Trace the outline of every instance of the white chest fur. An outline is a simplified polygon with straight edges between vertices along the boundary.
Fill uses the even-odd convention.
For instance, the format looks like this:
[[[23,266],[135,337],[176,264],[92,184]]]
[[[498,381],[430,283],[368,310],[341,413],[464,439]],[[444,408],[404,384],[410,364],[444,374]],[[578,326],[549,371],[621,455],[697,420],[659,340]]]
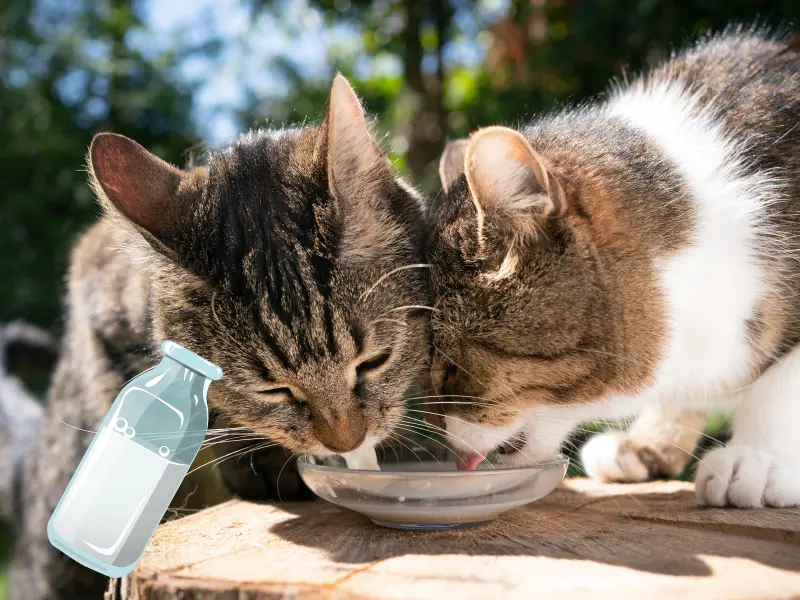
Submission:
[[[661,399],[679,395],[684,402],[692,400],[702,407],[720,395],[750,382],[752,353],[748,340],[747,319],[752,317],[766,290],[766,275],[758,257],[759,239],[764,224],[765,206],[775,195],[776,184],[767,174],[747,175],[742,170],[743,158],[735,142],[724,135],[721,125],[708,107],[703,107],[676,82],[663,82],[645,87],[640,84],[622,93],[609,105],[610,113],[645,131],[674,163],[692,191],[695,214],[686,216],[696,223],[691,244],[676,255],[660,261],[656,264],[668,308],[669,330],[668,343],[657,372],[653,393]]]

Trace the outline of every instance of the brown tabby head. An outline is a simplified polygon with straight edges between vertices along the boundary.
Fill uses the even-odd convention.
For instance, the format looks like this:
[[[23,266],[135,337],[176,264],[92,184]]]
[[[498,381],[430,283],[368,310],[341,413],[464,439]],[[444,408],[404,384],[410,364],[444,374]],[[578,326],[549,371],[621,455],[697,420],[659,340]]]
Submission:
[[[432,372],[443,396],[442,408],[452,442],[465,450],[485,452],[516,439],[537,409],[569,408],[639,389],[650,376],[663,330],[658,318],[660,307],[647,238],[653,235],[653,225],[644,213],[637,214],[636,206],[670,177],[644,168],[641,182],[628,178],[628,161],[658,164],[649,148],[637,143],[634,133],[605,123],[602,128],[585,119],[582,136],[572,135],[555,121],[523,134],[500,126],[483,129],[446,150],[439,168],[445,192],[433,203],[428,248],[436,310],[432,318],[435,358]],[[622,139],[639,157],[603,152],[609,140]],[[637,357],[634,361],[621,359],[623,353]]]
[[[99,134],[92,143],[89,160],[95,187],[109,216],[124,226],[133,226],[150,245],[146,267],[151,271],[155,339],[171,339],[221,366],[225,376],[210,388],[209,407],[235,423],[263,433],[293,451],[319,453],[346,452],[384,438],[404,414],[403,394],[424,366],[428,352],[428,313],[416,308],[430,304],[425,273],[419,268],[394,269],[423,262],[423,216],[418,196],[393,175],[389,162],[370,138],[362,108],[346,80],[338,75],[333,83],[328,111],[321,126],[248,133],[229,147],[210,155],[207,165],[182,172],[128,139],[114,134]]]

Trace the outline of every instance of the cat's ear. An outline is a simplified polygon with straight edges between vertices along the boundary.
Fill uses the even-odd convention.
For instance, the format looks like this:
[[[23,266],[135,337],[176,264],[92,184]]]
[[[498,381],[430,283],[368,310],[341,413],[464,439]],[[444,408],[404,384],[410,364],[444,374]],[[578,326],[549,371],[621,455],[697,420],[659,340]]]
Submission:
[[[327,129],[327,158],[329,186],[334,196],[345,205],[356,205],[360,201],[370,199],[374,201],[375,185],[392,178],[391,167],[387,159],[371,138],[363,109],[354,91],[344,76],[337,74],[332,84],[326,121]]]
[[[447,192],[450,186],[465,170],[465,159],[468,146],[468,140],[464,139],[460,139],[454,141],[448,142],[445,147],[439,162],[439,175],[443,190]]]
[[[543,161],[521,134],[514,130],[503,127],[488,127],[478,131],[470,137],[465,161],[467,178],[471,192],[481,216],[493,214],[522,219],[559,217],[567,212],[567,198],[560,180],[547,169]]]
[[[338,74],[333,81],[325,124],[328,178],[329,189],[339,208],[343,225],[341,244],[341,254],[345,260],[368,261],[391,255],[398,244],[402,231],[396,220],[391,218],[388,204],[393,196],[389,191],[394,184],[394,176],[388,160],[371,138],[364,112],[358,99],[350,85],[342,75]]]
[[[151,243],[156,241],[167,245],[179,231],[182,220],[181,208],[176,200],[176,196],[186,174],[180,170],[154,155],[133,140],[118,134],[102,133],[95,136],[89,149],[89,162],[93,183],[100,193],[100,199],[106,209],[116,211],[137,227]]]

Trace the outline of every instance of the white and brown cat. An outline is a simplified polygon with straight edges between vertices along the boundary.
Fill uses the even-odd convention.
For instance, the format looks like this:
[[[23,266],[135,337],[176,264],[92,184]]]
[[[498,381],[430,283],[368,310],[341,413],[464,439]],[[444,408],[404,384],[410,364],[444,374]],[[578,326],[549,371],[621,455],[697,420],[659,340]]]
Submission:
[[[696,487],[700,502],[714,506],[783,507],[800,504],[800,192],[800,55],[781,38],[739,30],[708,38],[594,104],[540,118],[520,131],[492,126],[448,147],[440,167],[445,192],[432,206],[428,246],[437,310],[433,315],[435,380],[441,389],[447,435],[464,453],[464,466],[473,468],[489,452],[497,449],[508,463],[543,459],[555,453],[570,431],[582,421],[640,415],[629,434],[594,437],[582,454],[587,471],[601,479],[635,481],[679,472],[702,430],[707,410],[735,407],[732,441],[705,454],[697,468]]]

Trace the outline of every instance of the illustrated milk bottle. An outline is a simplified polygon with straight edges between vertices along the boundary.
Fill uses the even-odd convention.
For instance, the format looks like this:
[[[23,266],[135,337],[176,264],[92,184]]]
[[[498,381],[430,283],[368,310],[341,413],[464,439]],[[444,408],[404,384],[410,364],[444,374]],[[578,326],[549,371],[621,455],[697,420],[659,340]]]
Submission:
[[[207,392],[212,380],[221,379],[222,369],[169,340],[162,345],[164,357],[156,367],[137,376],[122,389],[105,418],[72,478],[48,523],[48,536],[54,546],[81,564],[110,577],[119,577],[132,570],[172,500],[206,436],[208,425]]]

